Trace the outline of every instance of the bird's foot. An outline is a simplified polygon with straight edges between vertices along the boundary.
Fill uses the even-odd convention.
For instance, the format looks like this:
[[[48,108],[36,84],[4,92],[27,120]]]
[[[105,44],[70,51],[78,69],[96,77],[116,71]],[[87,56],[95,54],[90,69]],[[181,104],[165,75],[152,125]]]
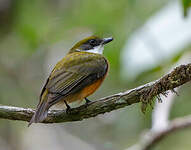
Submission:
[[[91,101],[89,99],[85,98],[86,104],[86,105],[90,103]]]
[[[70,107],[66,101],[64,101],[65,104],[67,108],[66,109],[66,113],[69,114],[70,114],[71,107]]]

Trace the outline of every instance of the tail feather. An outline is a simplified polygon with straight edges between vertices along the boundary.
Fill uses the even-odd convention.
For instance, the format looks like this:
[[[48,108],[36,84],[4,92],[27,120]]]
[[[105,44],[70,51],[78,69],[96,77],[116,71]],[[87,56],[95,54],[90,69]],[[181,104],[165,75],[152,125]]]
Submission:
[[[49,107],[50,107],[46,101],[41,103],[40,103],[31,119],[28,125],[29,127],[32,123],[36,123],[41,122],[47,117]]]

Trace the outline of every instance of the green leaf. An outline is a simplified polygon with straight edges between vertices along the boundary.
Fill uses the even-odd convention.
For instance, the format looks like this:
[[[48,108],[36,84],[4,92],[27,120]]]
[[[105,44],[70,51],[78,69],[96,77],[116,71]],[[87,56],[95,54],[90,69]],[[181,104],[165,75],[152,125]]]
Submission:
[[[184,17],[187,17],[187,15],[189,7],[191,7],[191,0],[182,0],[183,10],[184,8],[183,12],[184,10]]]

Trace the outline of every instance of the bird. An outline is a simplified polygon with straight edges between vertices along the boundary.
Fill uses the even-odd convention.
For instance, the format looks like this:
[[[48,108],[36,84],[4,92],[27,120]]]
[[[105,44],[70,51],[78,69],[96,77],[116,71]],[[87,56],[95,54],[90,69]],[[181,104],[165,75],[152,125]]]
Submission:
[[[95,92],[100,86],[103,82],[108,72],[109,64],[107,59],[103,55],[104,45],[114,40],[112,37],[103,38],[93,35],[86,38],[76,43],[69,51],[64,58],[57,63],[47,79],[45,84],[42,89],[37,107],[28,125],[29,127],[33,123],[39,123],[44,121],[47,116],[49,108],[54,105],[59,104],[66,104],[66,113],[72,108],[68,104],[77,101],[81,101],[85,99],[86,104],[91,102],[87,97]]]

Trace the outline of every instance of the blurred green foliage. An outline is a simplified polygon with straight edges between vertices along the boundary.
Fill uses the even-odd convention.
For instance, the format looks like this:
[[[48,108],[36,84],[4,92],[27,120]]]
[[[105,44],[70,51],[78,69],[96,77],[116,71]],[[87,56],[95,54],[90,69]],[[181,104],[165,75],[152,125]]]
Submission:
[[[94,34],[102,37],[107,36],[113,36],[115,40],[105,48],[104,55],[109,59],[110,65],[110,70],[109,75],[101,89],[94,94],[90,99],[94,99],[126,90],[151,81],[160,77],[179,60],[181,59],[184,54],[190,51],[190,46],[185,46],[185,48],[178,53],[167,59],[162,60],[157,66],[143,71],[133,80],[129,80],[125,81],[121,79],[121,53],[125,43],[129,40],[130,36],[146,23],[149,18],[159,11],[162,7],[166,6],[169,0],[98,0],[94,1],[88,0],[3,0],[0,4],[0,100],[0,104],[34,108],[38,101],[39,94],[44,81],[51,69],[49,64],[54,57],[58,61],[56,56],[63,56],[76,41],[87,35]],[[56,140],[61,138],[56,129],[57,125],[64,130],[65,129],[74,136],[76,136],[90,144],[96,149],[110,150],[117,149],[124,149],[137,142],[138,139],[143,130],[151,126],[151,120],[152,110],[150,107],[145,116],[141,113],[139,105],[135,105],[110,113],[111,115],[106,114],[104,119],[100,118],[89,119],[82,122],[63,124],[63,126],[57,124],[52,126],[56,133]],[[26,128],[26,123],[22,122],[16,122],[4,120],[0,120],[0,143],[3,141],[7,145],[12,149],[16,150],[27,149],[22,147],[24,139],[30,139],[34,128]],[[181,93],[174,105],[171,116],[173,118],[191,113],[189,100],[190,94],[190,88],[188,84],[182,88]],[[168,139],[168,143],[156,148],[159,149],[170,149],[173,141]],[[190,3],[184,0],[184,9],[186,13]],[[177,141],[178,136],[176,135],[170,139]],[[178,143],[184,147],[183,143],[180,139]],[[188,139],[191,138],[187,133]],[[42,140],[46,138],[42,136]]]
[[[184,17],[186,17],[187,16],[189,7],[191,7],[191,0],[182,0],[182,3],[184,11]]]

